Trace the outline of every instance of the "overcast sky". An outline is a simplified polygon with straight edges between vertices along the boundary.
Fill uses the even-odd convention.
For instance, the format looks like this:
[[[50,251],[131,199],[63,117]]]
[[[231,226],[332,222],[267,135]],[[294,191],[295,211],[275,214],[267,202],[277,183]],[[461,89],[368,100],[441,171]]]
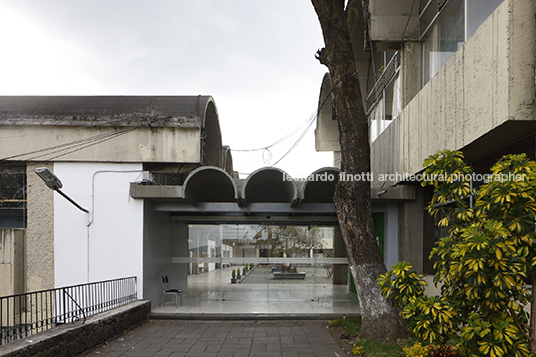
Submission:
[[[218,109],[223,143],[234,149],[255,149],[269,145],[301,127],[294,136],[271,149],[269,153],[260,151],[251,153],[233,152],[235,170],[245,174],[273,164],[293,145],[305,129],[303,125],[316,110],[321,81],[326,70],[314,57],[315,52],[324,45],[317,17],[309,0],[14,0],[0,0],[0,33],[2,48],[0,59],[0,95],[213,95]],[[295,177],[303,177],[318,168],[332,165],[332,154],[314,152],[314,123],[305,139],[277,165]]]

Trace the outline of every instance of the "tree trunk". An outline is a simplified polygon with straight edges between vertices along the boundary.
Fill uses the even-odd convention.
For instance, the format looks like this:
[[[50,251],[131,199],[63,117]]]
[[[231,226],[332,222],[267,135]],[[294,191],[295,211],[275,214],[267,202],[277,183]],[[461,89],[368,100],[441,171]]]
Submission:
[[[353,276],[362,313],[363,323],[360,334],[361,338],[388,340],[394,341],[407,335],[400,316],[396,313],[390,304],[382,295],[376,280],[386,269],[380,254],[373,227],[370,191],[370,153],[368,120],[364,111],[362,99],[344,7],[345,0],[311,0],[321,24],[325,45],[325,49],[318,51],[318,59],[329,68],[332,80],[338,124],[341,153],[341,172],[360,180],[347,181],[339,180],[336,187],[334,200],[342,235],[347,249],[350,269]]]

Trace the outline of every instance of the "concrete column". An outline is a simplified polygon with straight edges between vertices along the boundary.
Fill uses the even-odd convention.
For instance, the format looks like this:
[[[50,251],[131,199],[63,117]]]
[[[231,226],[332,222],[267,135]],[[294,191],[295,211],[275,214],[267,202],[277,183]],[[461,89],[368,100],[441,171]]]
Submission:
[[[335,227],[333,242],[333,250],[335,258],[346,258],[347,254],[345,245],[344,241],[342,237],[341,231],[339,226]],[[334,264],[333,279],[333,284],[337,284],[344,285],[348,284],[348,264]]]
[[[402,104],[402,109],[406,107],[419,91],[420,87],[419,82],[420,77],[419,68],[419,42],[405,42],[401,51],[400,50],[401,58],[401,90],[402,96],[401,100]]]
[[[46,167],[53,171],[53,163],[36,162],[38,163],[28,163],[27,168],[27,223],[26,246],[27,276],[27,291],[36,291],[54,288],[54,191],[47,187],[41,178],[32,171],[39,167]]]
[[[172,231],[171,252],[171,257],[183,257],[185,258],[189,256],[188,251],[188,225],[184,223],[178,222],[174,223]],[[188,271],[188,263],[174,263],[172,266],[172,272],[173,280],[177,288],[187,291]]]
[[[404,260],[410,262],[418,273],[423,273],[423,189],[416,186],[415,191],[416,199],[412,201],[407,201],[401,204],[399,212],[399,241],[398,239],[399,254],[398,261],[402,261]]]

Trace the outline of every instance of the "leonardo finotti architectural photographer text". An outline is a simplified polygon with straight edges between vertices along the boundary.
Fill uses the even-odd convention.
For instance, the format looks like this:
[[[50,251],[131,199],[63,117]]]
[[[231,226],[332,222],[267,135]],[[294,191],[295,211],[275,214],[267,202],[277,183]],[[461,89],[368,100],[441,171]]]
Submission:
[[[432,175],[426,174],[393,173],[391,174],[379,174],[377,178],[379,182],[389,181],[389,182],[412,181],[448,181],[452,182],[457,181],[465,181],[482,182],[486,183],[494,181],[500,182],[511,181],[524,181],[526,175],[509,173],[507,174],[456,174],[449,175],[443,174],[436,174]],[[345,172],[341,172],[337,174],[326,172],[309,175],[303,178],[293,178],[286,174],[283,175],[283,181],[322,181],[329,182],[338,180],[341,181],[374,181],[375,174],[371,172],[356,174],[349,174]]]

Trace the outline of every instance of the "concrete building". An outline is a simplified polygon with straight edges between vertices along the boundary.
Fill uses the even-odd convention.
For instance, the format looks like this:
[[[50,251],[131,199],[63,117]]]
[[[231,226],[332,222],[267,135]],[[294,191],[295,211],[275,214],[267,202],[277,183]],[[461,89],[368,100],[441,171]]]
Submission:
[[[433,273],[432,264],[428,258],[431,249],[439,234],[425,208],[433,192],[407,177],[423,171],[423,159],[443,149],[461,150],[477,173],[488,173],[492,164],[506,153],[526,153],[530,158],[535,159],[535,46],[536,42],[535,3],[531,0],[350,0],[348,6],[348,20],[354,47],[354,56],[359,73],[364,103],[370,122],[371,157],[373,177],[372,186],[373,193],[385,197],[410,188],[414,193],[414,198],[372,206],[378,211],[383,211],[396,227],[392,243],[398,246],[390,262],[410,261],[419,272]],[[330,78],[326,75],[322,83],[316,134],[316,150],[334,152],[334,165],[338,166],[339,154],[338,136],[332,105]]]
[[[16,257],[20,249],[2,250],[14,254],[4,254],[2,267],[9,263],[18,274],[7,274],[16,280],[2,291],[4,295],[133,275],[138,276],[139,290],[143,292],[143,201],[129,198],[130,182],[147,180],[143,173],[149,171],[161,181],[183,181],[191,170],[204,165],[213,165],[232,175],[232,162],[228,148],[222,146],[216,107],[212,98],[205,96],[177,97],[0,97],[1,186],[0,228],[17,228],[19,232],[3,229],[2,244],[7,248],[15,240],[24,246],[23,260]],[[54,194],[32,170],[47,166],[63,183],[65,192],[82,207],[87,207],[89,214],[78,210],[61,196]]]
[[[280,169],[263,167],[245,178],[239,178],[234,172],[229,147],[223,146],[216,106],[210,96],[164,97],[117,96],[107,97],[9,97],[0,97],[0,225],[2,252],[0,264],[4,295],[132,276],[137,276],[139,298],[150,299],[156,307],[162,295],[160,276],[169,275],[174,287],[186,290],[185,299],[242,300],[247,296],[232,289],[230,277],[233,268],[242,269],[246,265],[295,264],[310,270],[311,280],[301,296],[288,285],[280,285],[276,294],[269,287],[271,278],[260,276],[257,280],[266,282],[255,299],[274,298],[313,300],[331,296],[331,286],[340,285],[340,290],[346,295],[348,279],[346,252],[339,232],[332,198],[337,170],[333,168],[318,169],[313,175],[329,175],[333,180],[295,180]],[[272,255],[273,243],[263,238],[262,229],[273,225],[298,225],[308,227],[322,227],[324,248],[329,247],[329,254],[325,254],[321,247],[309,246],[307,256]],[[35,172],[36,168],[48,168],[63,183],[62,192],[79,205],[81,210],[46,185]],[[202,273],[209,277],[200,286],[192,282],[191,278]],[[317,272],[325,274],[327,265],[331,265],[329,278],[319,280]]]

